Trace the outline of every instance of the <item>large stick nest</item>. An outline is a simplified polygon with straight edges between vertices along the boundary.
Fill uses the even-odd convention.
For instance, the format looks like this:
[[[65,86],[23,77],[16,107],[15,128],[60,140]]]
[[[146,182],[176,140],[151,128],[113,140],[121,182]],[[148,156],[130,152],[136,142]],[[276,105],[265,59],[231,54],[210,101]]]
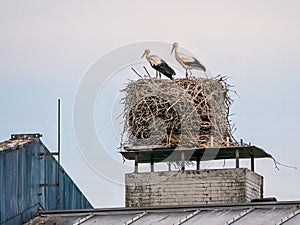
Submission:
[[[229,118],[229,108],[232,102],[229,96],[230,87],[226,81],[226,77],[219,76],[211,79],[198,78],[169,80],[149,78],[129,82],[123,91],[126,94],[123,100],[124,108],[124,129],[123,136],[122,145],[134,147],[141,146],[157,146],[175,148],[188,148],[221,147],[233,144],[233,140],[230,127]]]

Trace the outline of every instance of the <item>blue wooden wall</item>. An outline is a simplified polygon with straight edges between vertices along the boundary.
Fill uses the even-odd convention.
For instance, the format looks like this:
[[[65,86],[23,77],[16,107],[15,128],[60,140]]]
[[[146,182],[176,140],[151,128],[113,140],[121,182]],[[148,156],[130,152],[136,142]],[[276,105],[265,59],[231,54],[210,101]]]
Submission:
[[[52,155],[45,155],[41,156],[40,153],[50,152],[38,138],[20,146],[0,151],[0,224],[13,225],[21,224],[36,216],[38,210],[73,209],[77,209],[92,208],[92,206],[66,172],[60,166],[59,175],[57,175],[58,167],[58,163]],[[58,182],[60,186],[42,186],[39,184],[57,184]],[[59,176],[59,182],[57,179]]]

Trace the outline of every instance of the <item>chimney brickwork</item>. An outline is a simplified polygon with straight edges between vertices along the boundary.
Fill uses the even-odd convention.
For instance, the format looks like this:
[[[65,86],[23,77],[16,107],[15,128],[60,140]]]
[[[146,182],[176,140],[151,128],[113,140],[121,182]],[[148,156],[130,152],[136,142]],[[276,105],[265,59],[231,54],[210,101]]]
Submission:
[[[263,177],[254,172],[253,172],[246,168],[239,168],[237,169],[219,169],[197,170],[175,171],[140,173],[134,173],[126,174],[125,178],[126,192],[126,207],[138,207],[161,206],[188,205],[203,204],[229,204],[250,202],[252,199],[263,198]]]

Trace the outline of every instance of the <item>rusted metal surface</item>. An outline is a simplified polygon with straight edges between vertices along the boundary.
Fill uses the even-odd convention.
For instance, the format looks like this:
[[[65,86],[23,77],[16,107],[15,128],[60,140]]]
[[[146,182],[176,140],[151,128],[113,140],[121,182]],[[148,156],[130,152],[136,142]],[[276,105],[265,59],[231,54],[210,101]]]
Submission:
[[[38,134],[29,134],[24,135],[12,135],[12,139],[0,143],[0,218],[0,224],[21,224],[36,216],[38,210],[71,209],[92,208],[91,204],[87,200],[76,185],[68,175],[64,172],[63,168],[58,166],[56,159],[50,154],[40,155],[43,153],[49,153],[49,151],[41,141]],[[57,179],[58,167],[59,169],[59,182]],[[60,199],[56,198],[60,195]]]
[[[14,150],[18,148],[18,147],[30,142],[34,141],[39,140],[40,136],[41,138],[42,136],[43,135],[36,133],[32,134],[13,134],[11,135],[11,139],[8,140],[0,143],[0,151],[7,149]]]

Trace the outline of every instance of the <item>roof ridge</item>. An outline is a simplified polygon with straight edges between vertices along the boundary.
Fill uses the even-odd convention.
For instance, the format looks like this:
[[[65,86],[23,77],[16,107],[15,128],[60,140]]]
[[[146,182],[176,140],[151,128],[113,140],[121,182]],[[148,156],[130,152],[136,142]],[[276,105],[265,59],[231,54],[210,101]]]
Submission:
[[[25,133],[23,134],[11,134],[11,138],[8,140],[1,142],[0,143],[0,151],[8,149],[14,149],[20,146],[28,143],[32,141],[39,140],[40,137],[42,137],[42,134],[36,133]]]

